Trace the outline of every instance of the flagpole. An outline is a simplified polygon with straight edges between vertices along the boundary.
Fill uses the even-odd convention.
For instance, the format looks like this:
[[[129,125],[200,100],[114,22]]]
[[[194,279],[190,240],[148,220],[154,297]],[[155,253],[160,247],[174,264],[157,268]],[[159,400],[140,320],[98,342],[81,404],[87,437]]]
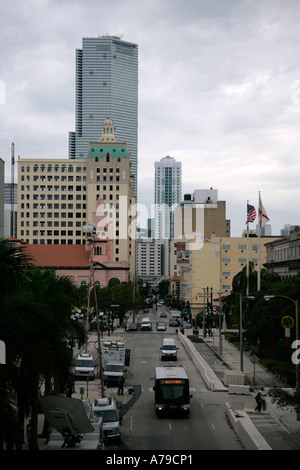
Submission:
[[[247,282],[246,294],[248,297],[249,293],[249,221],[247,216],[247,257],[246,261],[247,265],[247,272],[246,270]],[[250,201],[247,201],[247,206],[249,202]]]
[[[258,216],[259,214],[258,221],[258,267],[257,286],[257,291],[260,291],[261,283],[261,204],[260,193],[259,191],[259,195]]]

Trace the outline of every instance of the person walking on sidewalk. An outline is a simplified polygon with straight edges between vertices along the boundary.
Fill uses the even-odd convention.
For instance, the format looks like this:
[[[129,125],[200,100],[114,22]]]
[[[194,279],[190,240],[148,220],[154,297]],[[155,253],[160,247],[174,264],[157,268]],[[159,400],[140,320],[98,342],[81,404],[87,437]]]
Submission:
[[[123,376],[120,376],[118,380],[118,395],[123,395],[123,390],[124,380]]]
[[[262,398],[260,392],[261,391],[259,391],[256,396],[255,398],[257,405],[255,409],[255,411],[261,412],[262,402]]]
[[[266,409],[266,405],[265,394],[263,387],[262,387],[259,393],[260,393],[261,397],[261,403],[263,411],[267,410]]]
[[[255,411],[256,411],[260,412],[262,407],[264,412],[266,408],[265,397],[263,386],[257,394],[255,398],[257,405],[255,409]]]

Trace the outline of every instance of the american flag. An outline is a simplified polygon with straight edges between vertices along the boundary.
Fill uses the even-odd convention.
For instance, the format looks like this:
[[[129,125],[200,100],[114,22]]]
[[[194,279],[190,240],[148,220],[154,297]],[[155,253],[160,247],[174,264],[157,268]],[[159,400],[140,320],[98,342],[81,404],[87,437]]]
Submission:
[[[255,207],[247,203],[247,219],[246,224],[247,224],[254,221],[256,217],[256,212]]]

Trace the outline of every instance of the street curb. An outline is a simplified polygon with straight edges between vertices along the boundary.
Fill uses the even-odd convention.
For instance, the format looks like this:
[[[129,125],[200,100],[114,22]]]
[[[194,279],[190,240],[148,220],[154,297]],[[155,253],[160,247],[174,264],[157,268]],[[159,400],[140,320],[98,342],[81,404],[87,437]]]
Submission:
[[[272,450],[272,449],[257,429],[250,419],[246,412],[241,410],[233,410],[230,405],[226,401],[226,413],[235,432],[240,439],[246,450]]]
[[[197,350],[190,340],[185,336],[182,333],[178,332],[178,338],[186,350],[189,356],[199,372],[206,384],[209,389],[213,391],[228,391],[228,388],[223,385],[223,384],[210,367],[203,359],[201,355]]]

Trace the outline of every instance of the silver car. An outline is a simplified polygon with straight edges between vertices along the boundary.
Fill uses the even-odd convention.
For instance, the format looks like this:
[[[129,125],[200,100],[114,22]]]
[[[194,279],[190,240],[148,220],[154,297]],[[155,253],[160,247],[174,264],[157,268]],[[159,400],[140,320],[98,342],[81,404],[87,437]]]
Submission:
[[[166,331],[166,324],[167,323],[158,321],[156,325],[157,332],[158,331]]]

